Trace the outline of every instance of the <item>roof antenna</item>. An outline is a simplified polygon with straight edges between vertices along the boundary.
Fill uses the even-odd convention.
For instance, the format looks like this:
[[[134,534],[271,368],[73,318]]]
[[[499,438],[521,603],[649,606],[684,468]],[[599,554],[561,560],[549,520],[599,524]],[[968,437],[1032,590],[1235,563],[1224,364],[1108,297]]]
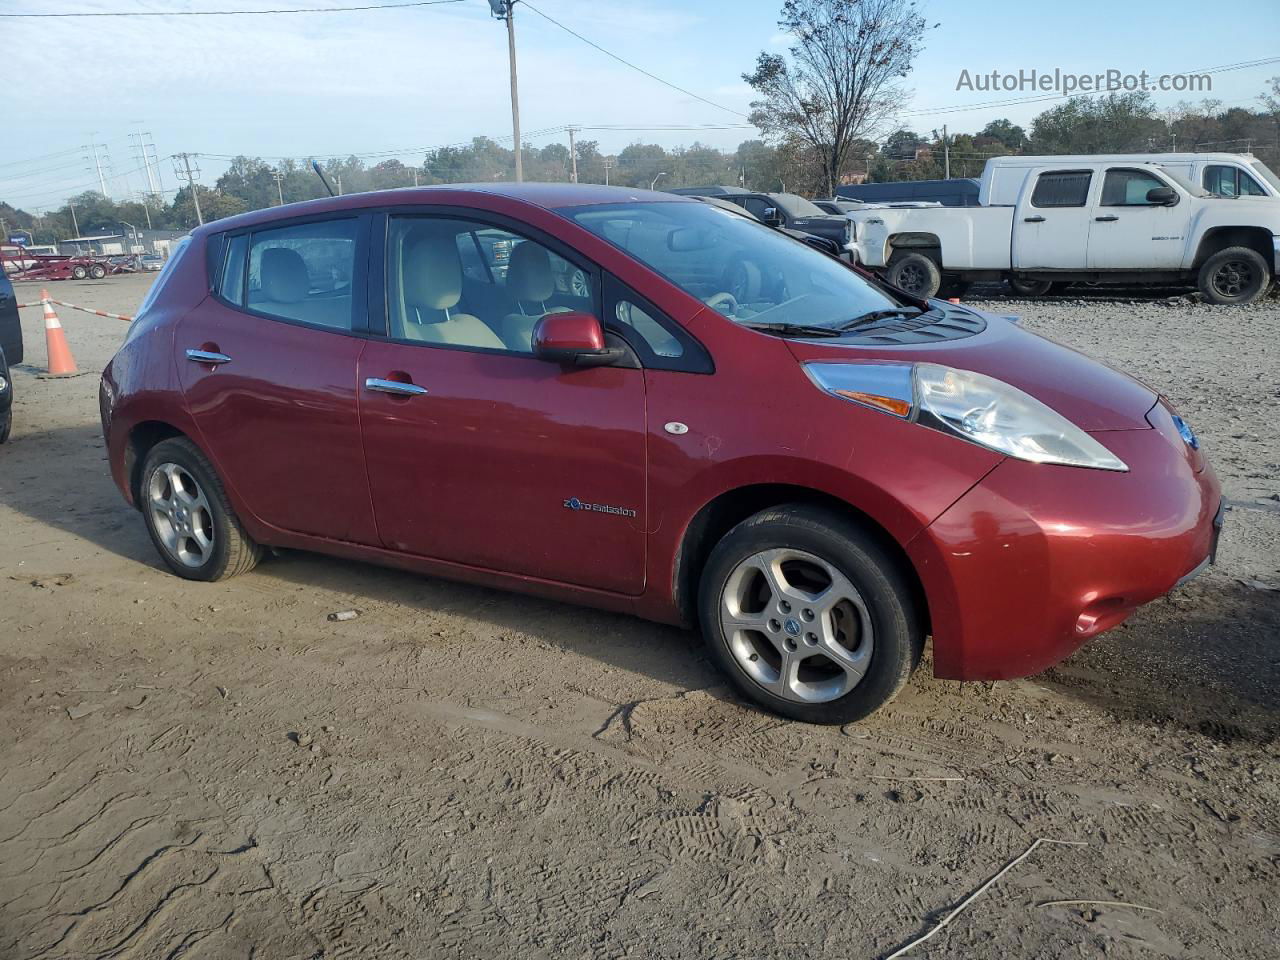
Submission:
[[[314,158],[311,162],[311,166],[322,182],[328,192],[329,196],[335,196],[335,191],[332,185],[325,175],[318,162]]]

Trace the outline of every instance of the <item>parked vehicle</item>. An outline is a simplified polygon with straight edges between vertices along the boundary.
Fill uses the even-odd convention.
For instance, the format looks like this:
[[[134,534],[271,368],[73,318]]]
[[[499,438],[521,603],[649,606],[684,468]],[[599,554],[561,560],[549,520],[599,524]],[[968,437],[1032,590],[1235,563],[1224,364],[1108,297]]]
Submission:
[[[1148,387],[994,315],[878,289],[852,267],[749,221],[687,198],[582,184],[495,184],[361,193],[256,211],[196,228],[155,282],[101,381],[101,411],[112,476],[172,572],[195,581],[217,580],[252,569],[268,546],[308,549],[700,627],[712,656],[743,694],[769,709],[811,722],[849,722],[881,706],[904,685],[932,633],[935,674],[956,679],[1000,679],[1040,672],[1211,562],[1221,515],[1221,489],[1191,429]],[[469,277],[460,255],[483,231],[503,232],[513,243],[506,276]],[[587,289],[558,292],[553,279],[560,260],[583,273]],[[735,264],[752,263],[755,281],[741,299],[725,283]]]
[[[825,238],[836,243],[846,258],[852,258],[854,225],[843,215],[833,216],[804,198],[789,193],[756,193],[733,187],[718,187],[716,193],[695,193],[708,188],[678,188],[669,192],[687,196],[714,196],[724,201],[736,204],[767,225]]]
[[[978,180],[971,178],[951,178],[953,179],[856,184],[837,187],[837,199],[866,203],[930,202],[950,207],[979,205],[980,185]]]
[[[821,209],[831,214],[847,216],[869,209],[936,207],[943,205],[936,201],[905,201],[873,203],[839,199],[817,199],[812,202]]]
[[[0,444],[7,440],[11,431],[13,391],[9,365],[22,362],[24,358],[24,345],[15,291],[8,277],[0,271]]]
[[[165,261],[163,257],[153,254],[145,254],[140,256],[139,261],[139,269],[151,272],[158,272],[163,268]]]
[[[776,230],[792,238],[808,244],[829,255],[839,257],[845,252],[839,243],[829,238],[774,225]],[[722,196],[703,196],[693,195],[694,198],[726,211],[758,222],[762,222],[744,207],[729,201]],[[734,292],[732,286],[729,292]]]
[[[1105,163],[1110,165],[1153,164],[1200,187],[1213,195],[1224,197],[1259,197],[1280,198],[1280,178],[1252,154],[1208,153],[1148,153],[1130,154],[1059,156],[1014,156],[993,158],[986,162],[979,204],[992,206],[1016,204],[1032,171],[1050,166],[1064,168],[1081,164]]]
[[[954,208],[869,210],[856,213],[858,254],[866,266],[883,269],[889,282],[920,297],[931,297],[947,284],[1006,278],[1021,295],[1040,295],[1055,283],[1079,281],[1104,284],[1195,282],[1206,301],[1218,304],[1249,304],[1268,293],[1280,256],[1280,205],[1268,198],[1243,197],[1229,200],[1208,193],[1162,165],[1046,157],[1049,162],[1017,171],[1021,179],[1013,205]],[[984,173],[984,194],[1012,198],[1004,165],[991,161]]]
[[[57,255],[40,255],[24,253],[0,253],[0,264],[4,268],[3,272],[14,279],[43,281],[71,279],[82,280],[87,278],[101,279],[107,275],[110,265],[104,260],[92,257]]]

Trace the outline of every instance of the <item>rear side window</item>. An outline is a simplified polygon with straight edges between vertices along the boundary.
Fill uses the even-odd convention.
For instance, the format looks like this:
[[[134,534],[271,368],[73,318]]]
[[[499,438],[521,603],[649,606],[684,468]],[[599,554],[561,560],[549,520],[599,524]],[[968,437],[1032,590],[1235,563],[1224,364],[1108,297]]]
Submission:
[[[332,329],[350,330],[352,326],[353,286],[357,229],[355,218],[308,223],[255,232],[250,239],[245,304],[252,311],[274,317]]]
[[[245,285],[244,281],[245,275],[246,255],[249,239],[246,234],[232,238],[226,245],[226,255],[219,281],[218,294],[222,299],[239,306],[244,306]]]
[[[1036,207],[1082,207],[1086,204],[1092,175],[1090,171],[1056,171],[1039,174],[1030,203]]]

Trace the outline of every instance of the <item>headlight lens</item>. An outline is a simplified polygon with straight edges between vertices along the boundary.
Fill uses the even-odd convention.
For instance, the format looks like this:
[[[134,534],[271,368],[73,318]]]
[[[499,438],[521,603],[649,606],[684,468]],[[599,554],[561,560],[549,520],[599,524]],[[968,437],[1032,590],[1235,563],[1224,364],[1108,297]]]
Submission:
[[[2,375],[0,375],[0,394],[6,391],[8,387],[8,382],[6,378]]]
[[[949,433],[1008,456],[1026,461],[1127,472],[1128,466],[1087,433],[1043,403],[1003,381],[981,374],[934,364],[810,363],[804,367],[817,386],[836,396]]]

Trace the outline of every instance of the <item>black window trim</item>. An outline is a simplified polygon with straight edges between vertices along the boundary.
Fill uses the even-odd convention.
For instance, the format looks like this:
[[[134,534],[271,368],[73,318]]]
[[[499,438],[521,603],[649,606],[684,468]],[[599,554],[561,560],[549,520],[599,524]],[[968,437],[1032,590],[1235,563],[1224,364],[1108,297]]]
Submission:
[[[706,375],[715,374],[714,361],[709,351],[683,327],[645,297],[610,272],[604,271],[604,299],[605,309],[602,321],[606,330],[617,335],[631,347],[638,357],[643,368]],[[677,357],[665,357],[657,354],[649,343],[635,330],[616,320],[616,304],[621,301],[627,301],[639,307],[682,345],[682,354]]]
[[[223,232],[217,235],[219,244],[229,253],[232,241],[241,236],[249,236],[245,249],[244,287],[241,292],[245,303],[234,303],[221,296],[219,290],[222,274],[226,267],[225,255],[212,279],[210,296],[224,306],[244,315],[316,331],[362,339],[370,339],[368,304],[371,217],[366,210],[349,210],[264,221],[253,225]],[[342,221],[354,220],[356,225],[352,272],[351,329],[346,329],[275,315],[252,309],[247,304],[248,260],[251,254],[254,234],[314,223]]]
[[[1102,171],[1102,185],[1099,195],[1098,207],[1147,207],[1166,206],[1162,204],[1155,204],[1148,202],[1136,204],[1124,203],[1120,204],[1103,202],[1106,189],[1106,177],[1113,172],[1123,172],[1144,174],[1156,180],[1166,188],[1173,188],[1172,184],[1156,172],[1145,168],[1130,166],[1109,166]]]
[[[1093,187],[1093,176],[1097,171],[1092,169],[1070,168],[1042,170],[1036,176],[1035,184],[1032,189],[1029,205],[1037,209],[1082,209],[1089,207],[1089,197]],[[1061,176],[1070,174],[1085,175],[1089,178],[1084,200],[1081,204],[1045,205],[1036,204],[1034,197],[1041,179],[1046,176]]]

